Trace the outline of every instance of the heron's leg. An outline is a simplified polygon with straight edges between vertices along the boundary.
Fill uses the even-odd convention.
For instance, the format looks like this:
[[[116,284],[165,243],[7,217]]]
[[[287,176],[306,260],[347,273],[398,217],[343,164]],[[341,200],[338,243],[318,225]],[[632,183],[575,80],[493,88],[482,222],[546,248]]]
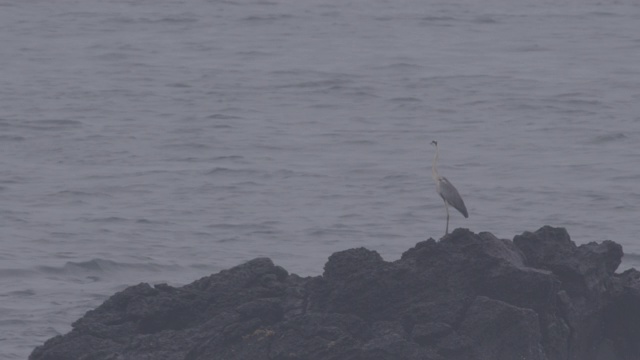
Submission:
[[[446,201],[444,201],[445,205],[446,213],[447,213],[446,228],[445,235],[449,234],[448,233],[449,216],[448,205]]]

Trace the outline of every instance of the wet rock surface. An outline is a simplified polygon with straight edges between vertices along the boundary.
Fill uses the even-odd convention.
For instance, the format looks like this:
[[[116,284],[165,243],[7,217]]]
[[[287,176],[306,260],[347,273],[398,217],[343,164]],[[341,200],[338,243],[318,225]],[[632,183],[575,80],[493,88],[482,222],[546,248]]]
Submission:
[[[623,255],[621,246],[611,241],[576,246],[564,229],[546,226],[533,233],[527,232],[510,240],[499,239],[489,233],[476,234],[460,228],[438,241],[431,239],[418,243],[395,262],[386,262],[374,251],[360,248],[337,252],[330,256],[321,276],[303,278],[289,273],[266,258],[258,258],[179,288],[163,285],[138,284],[116,294],[74,323],[72,332],[51,339],[33,351],[31,360],[114,359],[309,359],[534,360],[640,360],[640,271],[629,270],[621,274],[614,273]]]

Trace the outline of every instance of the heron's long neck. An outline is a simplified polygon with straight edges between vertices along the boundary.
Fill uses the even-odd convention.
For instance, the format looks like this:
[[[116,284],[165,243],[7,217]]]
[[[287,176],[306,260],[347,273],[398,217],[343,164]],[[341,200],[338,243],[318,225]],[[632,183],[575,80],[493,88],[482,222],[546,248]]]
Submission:
[[[437,183],[439,177],[438,174],[437,169],[437,165],[439,154],[439,150],[437,144],[436,147],[436,152],[434,156],[432,167],[432,176]]]

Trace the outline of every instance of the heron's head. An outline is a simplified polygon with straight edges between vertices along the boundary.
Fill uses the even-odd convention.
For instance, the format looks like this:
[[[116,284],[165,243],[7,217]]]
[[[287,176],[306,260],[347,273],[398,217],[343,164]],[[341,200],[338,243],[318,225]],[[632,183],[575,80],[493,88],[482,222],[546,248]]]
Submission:
[[[437,140],[436,142],[435,140],[431,142],[432,145],[437,146],[438,142],[437,144]]]

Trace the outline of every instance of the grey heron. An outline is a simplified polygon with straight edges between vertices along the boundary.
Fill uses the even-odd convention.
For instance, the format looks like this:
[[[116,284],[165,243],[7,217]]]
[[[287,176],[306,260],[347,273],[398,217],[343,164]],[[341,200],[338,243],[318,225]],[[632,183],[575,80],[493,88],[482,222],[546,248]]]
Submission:
[[[447,178],[438,175],[437,168],[437,164],[439,156],[439,150],[437,141],[432,141],[432,143],[436,148],[436,152],[433,160],[432,171],[432,176],[436,184],[436,189],[438,193],[442,198],[444,202],[447,215],[447,220],[445,234],[448,234],[449,214],[448,206],[451,205],[457,210],[466,218],[468,218],[468,213],[466,207],[462,198],[457,190]]]

